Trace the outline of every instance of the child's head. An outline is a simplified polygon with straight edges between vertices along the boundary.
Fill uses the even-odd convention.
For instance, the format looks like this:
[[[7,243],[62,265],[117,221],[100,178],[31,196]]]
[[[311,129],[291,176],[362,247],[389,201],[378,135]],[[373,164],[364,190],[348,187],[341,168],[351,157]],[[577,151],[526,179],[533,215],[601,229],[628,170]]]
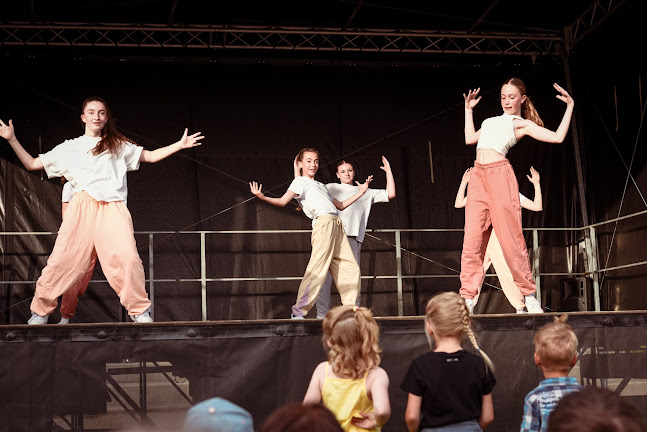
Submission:
[[[353,164],[350,162],[342,159],[337,165],[337,169],[336,176],[340,179],[340,183],[353,185],[354,181],[355,173]]]
[[[429,338],[430,345],[433,349],[433,337],[443,338],[450,337],[461,339],[463,335],[467,335],[474,348],[482,355],[487,365],[491,369],[495,368],[488,357],[479,347],[474,334],[471,329],[470,324],[469,311],[465,302],[457,292],[444,292],[435,296],[428,301],[426,308],[426,322],[425,329]]]
[[[364,307],[350,306],[340,306],[332,309],[328,312],[323,322],[324,339],[324,348],[328,348],[328,359],[335,374],[339,374],[355,379],[360,377],[367,371],[380,363],[379,328],[370,310]]]
[[[318,170],[319,166],[319,152],[315,148],[311,148],[307,147],[309,148],[304,148],[298,153],[297,157],[297,161],[298,167],[301,171],[301,175],[313,178]]]
[[[526,93],[526,87],[523,81],[519,78],[513,77],[504,82],[501,89],[501,104],[504,112],[508,114],[521,115],[523,118],[531,120],[540,126],[544,125],[543,121],[539,115],[534,105]]]
[[[93,150],[95,156],[107,150],[111,152],[113,155],[117,155],[119,149],[124,142],[128,141],[133,143],[135,142],[127,138],[116,129],[113,116],[106,101],[99,97],[89,97],[83,102],[81,119],[85,126],[85,135],[98,137],[102,138]]]
[[[560,399],[557,406],[550,414],[548,425],[548,432],[569,432],[573,431],[604,432],[614,431],[619,432],[645,432],[645,426],[638,410],[622,397],[612,391],[591,386],[587,386],[582,390],[570,393]]]
[[[341,426],[332,412],[322,405],[309,404],[305,405],[301,404],[290,404],[275,410],[266,420],[259,431],[262,432],[300,432],[306,430],[313,432],[342,432]]]
[[[535,352],[535,363],[547,371],[567,373],[575,363],[577,359],[577,354],[578,340],[571,326],[565,323],[568,316],[565,314],[558,318],[555,316],[555,322],[544,325],[537,333],[534,338]]]

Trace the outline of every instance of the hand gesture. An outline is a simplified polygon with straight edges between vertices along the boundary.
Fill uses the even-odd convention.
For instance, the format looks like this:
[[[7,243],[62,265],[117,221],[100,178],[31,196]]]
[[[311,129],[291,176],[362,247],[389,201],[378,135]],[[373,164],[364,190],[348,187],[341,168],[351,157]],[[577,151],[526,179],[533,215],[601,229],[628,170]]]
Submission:
[[[249,183],[250,189],[253,195],[254,195],[258,198],[260,198],[263,196],[262,189],[262,184],[259,184],[255,181]]]
[[[568,105],[573,105],[574,101],[572,97],[568,94],[568,92],[556,83],[554,83],[553,86],[560,94],[555,97],[559,99]]]
[[[299,166],[298,153],[295,157],[293,165],[294,177],[296,178],[301,176],[301,170]]]
[[[181,149],[189,148],[201,145],[200,141],[205,137],[201,135],[201,131],[188,136],[188,130],[186,127],[184,133],[182,137],[179,141]]]
[[[531,175],[529,177],[527,174],[527,177],[532,183],[536,185],[540,183],[540,176],[538,172],[532,167],[531,166],[530,171]]]
[[[469,109],[470,110],[474,108],[478,103],[481,99],[481,96],[478,96],[479,92],[480,92],[480,88],[477,88],[477,89],[469,91],[468,95],[463,94],[463,95],[465,102],[465,109]]]
[[[463,175],[462,179],[462,183],[467,184],[469,181],[471,176],[471,172],[472,168],[471,167],[467,169]]]
[[[9,141],[11,139],[15,137],[14,127],[12,123],[12,120],[10,119],[7,126],[1,119],[0,122],[0,136],[4,138]]]
[[[360,192],[365,193],[368,188],[370,183],[373,179],[373,177],[371,174],[366,180],[365,182],[361,184],[357,181],[355,182],[359,187]]]
[[[384,157],[386,156],[382,156],[382,166],[379,168],[386,172],[390,172],[391,171],[391,167],[389,161]]]
[[[374,429],[377,425],[375,418],[375,413],[359,413],[362,417],[360,418],[353,416],[351,420],[351,423],[359,428],[363,429],[370,430]]]

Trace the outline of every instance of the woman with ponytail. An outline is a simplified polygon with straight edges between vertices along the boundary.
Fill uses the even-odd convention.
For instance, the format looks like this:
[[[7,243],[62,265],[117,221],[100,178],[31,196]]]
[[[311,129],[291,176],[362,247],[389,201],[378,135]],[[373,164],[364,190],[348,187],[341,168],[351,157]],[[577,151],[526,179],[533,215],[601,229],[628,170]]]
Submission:
[[[465,103],[465,141],[467,145],[477,145],[476,159],[467,194],[464,240],[461,261],[461,296],[465,299],[470,312],[473,308],[473,302],[483,277],[483,260],[492,228],[496,232],[506,261],[516,284],[524,296],[525,305],[529,311],[543,312],[535,296],[536,288],[531,272],[526,245],[521,226],[521,210],[518,187],[514,172],[506,157],[508,150],[524,137],[529,136],[538,141],[561,144],[567,134],[574,107],[574,100],[560,85],[554,84],[558,99],[567,104],[561,123],[555,132],[547,129],[526,93],[526,87],[519,78],[511,78],[504,83],[501,89],[502,115],[486,119],[479,130],[474,130],[473,109],[481,99],[479,95],[480,89],[470,90],[467,95],[463,94]]]
[[[380,431],[383,424],[389,419],[391,411],[388,392],[389,378],[385,371],[380,366],[379,329],[370,310],[363,307],[346,305],[333,308],[327,314],[323,322],[324,346],[328,353],[328,361],[320,363],[314,371],[303,404],[317,404],[322,402],[336,417],[344,431]]]
[[[151,303],[145,289],[145,274],[136,246],[131,216],[126,206],[127,194],[127,172],[138,169],[141,162],[155,163],[183,149],[197,146],[204,137],[197,133],[189,135],[187,128],[179,142],[151,151],[145,150],[118,132],[107,104],[102,98],[92,97],[85,100],[82,106],[81,120],[84,125],[84,135],[65,141],[50,151],[33,158],[22,146],[16,137],[12,120],[6,124],[0,120],[0,135],[7,140],[27,170],[44,170],[50,178],[64,176],[74,189],[73,196],[69,203],[52,252],[37,282],[34,297],[30,307],[32,315],[27,324],[46,324],[50,314],[57,306],[58,298],[70,288],[79,285],[96,257],[100,261],[104,274],[134,322],[152,322],[149,312]]]
[[[405,415],[405,419],[409,432],[426,431],[480,431],[494,420],[494,412],[491,392],[496,382],[493,374],[494,366],[489,358],[480,348],[470,326],[469,312],[465,302],[456,292],[445,292],[433,297],[426,305],[425,329],[432,350],[414,360],[401,384],[401,389],[409,393]],[[468,337],[472,346],[481,356],[463,350],[461,343],[464,336]]]

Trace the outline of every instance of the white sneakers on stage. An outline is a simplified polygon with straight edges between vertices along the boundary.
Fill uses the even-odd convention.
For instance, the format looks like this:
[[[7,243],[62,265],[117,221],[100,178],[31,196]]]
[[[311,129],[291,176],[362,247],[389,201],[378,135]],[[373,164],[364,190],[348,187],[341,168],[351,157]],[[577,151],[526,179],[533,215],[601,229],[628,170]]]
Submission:
[[[150,317],[150,313],[149,310],[146,311],[138,315],[129,315],[132,320],[137,323],[152,323],[153,321],[154,320]]]
[[[49,313],[48,315],[40,316],[35,313],[32,311],[31,313],[31,317],[27,322],[28,325],[44,325],[48,323]]]
[[[61,319],[58,324],[65,325],[69,324],[69,318],[61,317]]]
[[[534,295],[527,295],[529,296],[525,296],[525,302],[528,313],[544,313],[543,309]]]

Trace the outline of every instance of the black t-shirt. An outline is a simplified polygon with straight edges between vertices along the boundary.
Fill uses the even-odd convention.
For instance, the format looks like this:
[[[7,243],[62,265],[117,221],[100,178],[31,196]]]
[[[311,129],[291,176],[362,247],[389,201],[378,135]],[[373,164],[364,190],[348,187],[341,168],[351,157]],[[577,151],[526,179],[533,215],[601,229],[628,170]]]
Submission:
[[[481,356],[475,355],[464,350],[453,353],[429,352],[415,359],[412,363],[401,385],[401,389],[409,393],[422,397],[420,429],[447,425],[470,420],[478,420],[481,414],[482,399],[483,395],[490,394],[496,382],[495,378],[490,371],[486,369],[485,363]]]

